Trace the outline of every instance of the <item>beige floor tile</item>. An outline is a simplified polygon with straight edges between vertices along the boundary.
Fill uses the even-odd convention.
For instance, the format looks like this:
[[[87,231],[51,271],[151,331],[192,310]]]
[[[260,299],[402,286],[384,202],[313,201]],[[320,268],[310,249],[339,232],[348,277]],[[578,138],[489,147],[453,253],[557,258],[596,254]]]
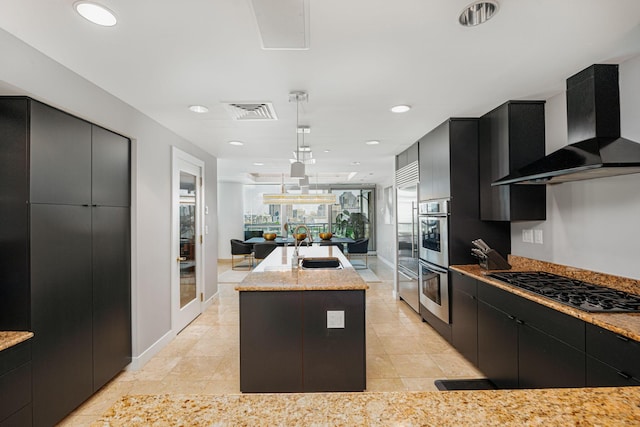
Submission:
[[[441,378],[402,378],[401,380],[405,386],[406,390],[413,391],[437,391],[437,388],[434,383],[436,379],[443,379]]]
[[[398,355],[388,355],[391,361],[393,366],[400,377],[437,377],[439,378],[444,377],[444,373],[436,363],[427,355],[400,354]]]
[[[463,357],[456,352],[449,353],[431,354],[430,357],[440,368],[443,372],[446,378],[484,378],[484,375],[479,371],[469,362]]]
[[[387,354],[406,354],[425,355],[427,350],[427,344],[418,337],[409,335],[410,336],[405,336],[399,335],[397,336],[392,335],[382,336],[381,335],[380,340]]]
[[[223,356],[185,356],[174,367],[165,378],[167,381],[188,380],[198,381],[199,380],[209,380],[224,358]]]
[[[388,354],[367,354],[366,361],[367,365],[366,370],[367,381],[374,378],[400,378]]]
[[[240,393],[240,387],[239,378],[231,380],[213,380],[206,383],[202,392],[202,393],[207,394],[235,394]]]
[[[366,390],[370,392],[393,391],[401,391],[406,389],[406,386],[400,378],[373,378],[367,379]]]

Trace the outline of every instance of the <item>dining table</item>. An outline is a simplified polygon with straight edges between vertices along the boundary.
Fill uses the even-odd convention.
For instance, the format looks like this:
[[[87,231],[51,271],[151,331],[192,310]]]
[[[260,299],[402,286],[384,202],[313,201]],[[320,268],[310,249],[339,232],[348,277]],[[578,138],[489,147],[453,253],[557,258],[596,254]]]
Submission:
[[[353,243],[356,241],[352,238],[332,236],[331,239],[314,239],[312,243],[317,244],[324,242],[325,243],[337,243],[344,244]],[[295,239],[292,237],[285,237],[279,236],[272,240],[275,244],[283,246],[286,245],[291,245],[295,243]],[[251,237],[243,242],[251,244],[270,242],[262,237]]]

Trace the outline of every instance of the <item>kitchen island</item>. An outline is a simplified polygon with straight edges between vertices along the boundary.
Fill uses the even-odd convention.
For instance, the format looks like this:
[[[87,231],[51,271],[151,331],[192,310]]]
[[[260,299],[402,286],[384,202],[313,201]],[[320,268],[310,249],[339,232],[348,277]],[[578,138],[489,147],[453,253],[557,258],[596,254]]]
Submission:
[[[277,248],[250,273],[235,289],[239,291],[240,307],[240,388],[242,392],[308,392],[331,391],[363,391],[366,387],[365,324],[365,292],[368,287],[343,254],[332,246],[299,247],[299,255],[306,258],[333,257],[338,259],[343,268],[333,269],[292,267],[293,246],[282,246]]]

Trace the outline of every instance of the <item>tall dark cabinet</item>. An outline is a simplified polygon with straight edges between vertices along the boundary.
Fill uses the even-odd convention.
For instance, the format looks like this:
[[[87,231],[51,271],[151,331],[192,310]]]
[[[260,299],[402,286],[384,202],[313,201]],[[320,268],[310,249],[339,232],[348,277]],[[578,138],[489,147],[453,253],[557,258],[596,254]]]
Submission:
[[[33,381],[33,421],[36,426],[49,426],[58,422],[112,378],[131,361],[130,247],[130,141],[126,138],[26,97],[0,97],[0,135],[2,150],[0,169],[3,195],[0,210],[3,220],[0,226],[2,268],[0,329],[33,330],[32,351]]]
[[[526,221],[546,219],[546,185],[509,185],[491,186],[491,183],[532,162],[545,156],[545,134],[544,101],[509,101],[480,117],[479,162],[480,186],[480,218],[485,221]]]

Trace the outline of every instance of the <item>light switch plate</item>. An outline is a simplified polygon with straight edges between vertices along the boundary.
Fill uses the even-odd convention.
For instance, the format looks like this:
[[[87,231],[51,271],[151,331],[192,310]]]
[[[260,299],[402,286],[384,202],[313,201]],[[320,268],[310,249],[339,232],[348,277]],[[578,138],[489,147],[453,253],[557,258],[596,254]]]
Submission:
[[[543,230],[541,229],[535,229],[534,232],[534,243],[539,244],[543,244]]]
[[[533,243],[534,239],[534,234],[532,229],[523,229],[522,232],[522,241],[526,243]]]
[[[345,321],[344,310],[327,310],[327,329],[340,328],[345,328]]]

